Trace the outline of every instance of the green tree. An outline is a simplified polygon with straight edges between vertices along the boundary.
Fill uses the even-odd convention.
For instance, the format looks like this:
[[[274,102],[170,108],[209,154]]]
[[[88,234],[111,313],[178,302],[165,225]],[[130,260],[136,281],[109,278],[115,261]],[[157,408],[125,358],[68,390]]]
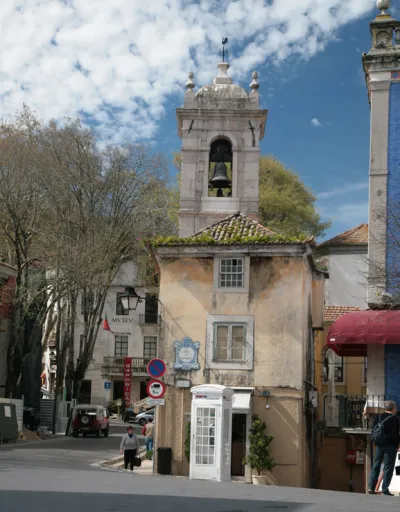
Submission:
[[[277,159],[271,156],[262,156],[260,160],[259,211],[261,223],[272,230],[287,236],[297,236],[302,235],[318,237],[323,235],[325,230],[331,225],[330,221],[323,222],[315,204],[316,198],[312,192],[301,180],[298,175],[286,167]],[[169,212],[171,220],[177,224],[178,220],[179,200],[179,187],[181,168],[181,153],[175,153],[173,163],[177,170],[177,186],[171,190],[171,199]]]
[[[260,160],[260,186],[259,193],[260,219],[262,223],[272,229],[289,236],[297,236],[301,234],[318,237],[323,235],[324,231],[330,226],[330,221],[323,223],[314,203],[316,199],[312,192],[293,171],[287,168],[277,159],[269,156],[263,156]]]

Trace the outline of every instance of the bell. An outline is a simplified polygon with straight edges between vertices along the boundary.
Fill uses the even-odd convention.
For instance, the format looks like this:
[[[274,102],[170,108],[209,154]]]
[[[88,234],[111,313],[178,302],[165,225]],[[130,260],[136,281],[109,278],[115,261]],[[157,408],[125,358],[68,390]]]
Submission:
[[[218,189],[229,188],[231,187],[231,181],[227,174],[227,165],[223,162],[217,162],[214,169],[214,174],[209,184]]]

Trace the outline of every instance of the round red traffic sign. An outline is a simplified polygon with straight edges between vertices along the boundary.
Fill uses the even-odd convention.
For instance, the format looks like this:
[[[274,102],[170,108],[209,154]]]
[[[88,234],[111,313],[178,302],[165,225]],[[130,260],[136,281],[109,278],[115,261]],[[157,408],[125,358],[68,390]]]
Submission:
[[[158,358],[154,358],[152,359],[151,359],[147,366],[147,371],[150,377],[157,379],[161,378],[165,373],[166,371],[166,366],[163,360],[162,360]]]
[[[153,380],[148,383],[147,388],[147,393],[149,397],[155,399],[159,399],[163,397],[165,393],[166,389],[166,388],[163,382],[155,380]]]

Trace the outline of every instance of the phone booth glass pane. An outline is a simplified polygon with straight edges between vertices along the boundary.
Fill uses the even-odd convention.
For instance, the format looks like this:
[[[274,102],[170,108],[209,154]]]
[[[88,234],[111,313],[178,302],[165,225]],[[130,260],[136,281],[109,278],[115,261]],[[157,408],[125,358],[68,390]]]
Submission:
[[[208,408],[197,408],[196,423],[196,450],[195,465],[215,465],[215,446],[216,424],[216,409],[212,407]]]

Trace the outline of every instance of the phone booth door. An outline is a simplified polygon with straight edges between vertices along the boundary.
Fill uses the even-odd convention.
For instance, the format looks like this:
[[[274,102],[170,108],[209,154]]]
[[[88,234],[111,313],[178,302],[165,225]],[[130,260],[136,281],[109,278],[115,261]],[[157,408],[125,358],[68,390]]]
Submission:
[[[216,419],[216,407],[198,407],[196,413],[195,453],[195,465],[211,466],[215,466],[216,460],[215,447],[216,449],[215,443],[217,430]]]

